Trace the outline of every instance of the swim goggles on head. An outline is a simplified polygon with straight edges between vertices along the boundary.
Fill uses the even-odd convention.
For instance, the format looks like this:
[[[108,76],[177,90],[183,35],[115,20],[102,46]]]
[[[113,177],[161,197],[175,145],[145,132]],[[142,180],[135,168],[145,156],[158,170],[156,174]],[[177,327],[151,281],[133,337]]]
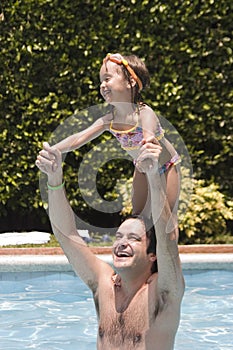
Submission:
[[[128,61],[125,59],[119,54],[114,54],[108,53],[106,57],[104,58],[103,63],[105,63],[109,60],[119,65],[123,65],[128,71],[132,77],[137,83],[139,87],[139,91],[141,91],[143,87],[142,83],[140,79],[136,74],[132,68],[129,65]]]

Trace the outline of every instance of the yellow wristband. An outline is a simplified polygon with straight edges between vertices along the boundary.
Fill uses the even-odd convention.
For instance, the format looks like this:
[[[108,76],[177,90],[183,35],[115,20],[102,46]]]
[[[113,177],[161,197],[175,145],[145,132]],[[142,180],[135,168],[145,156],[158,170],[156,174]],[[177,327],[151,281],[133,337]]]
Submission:
[[[47,184],[48,189],[53,190],[57,190],[63,188],[65,184],[65,180],[63,183],[57,186],[52,186],[48,184],[48,181]]]

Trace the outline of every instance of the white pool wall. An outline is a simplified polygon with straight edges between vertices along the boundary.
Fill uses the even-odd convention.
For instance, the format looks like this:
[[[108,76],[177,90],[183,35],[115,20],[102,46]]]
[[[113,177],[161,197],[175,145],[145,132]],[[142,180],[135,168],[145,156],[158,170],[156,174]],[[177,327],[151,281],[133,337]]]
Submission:
[[[59,272],[66,272],[73,271],[72,267],[68,261],[65,255],[2,255],[0,258],[0,272],[34,272],[38,271]],[[205,254],[207,253],[200,254],[194,253],[196,254],[180,254],[181,261],[183,270],[211,270],[215,269],[226,270],[233,270],[233,254],[229,253],[217,254]],[[96,255],[101,259],[109,263],[112,263],[111,255]]]

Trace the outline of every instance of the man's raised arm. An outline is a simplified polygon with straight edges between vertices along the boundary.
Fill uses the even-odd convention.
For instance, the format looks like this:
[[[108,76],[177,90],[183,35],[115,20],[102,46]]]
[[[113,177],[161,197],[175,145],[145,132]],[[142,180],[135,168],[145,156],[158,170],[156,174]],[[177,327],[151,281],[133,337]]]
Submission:
[[[53,231],[71,264],[76,272],[93,291],[97,288],[99,276],[104,263],[93,254],[82,239],[77,232],[74,214],[72,209],[66,197],[63,180],[62,163],[61,153],[57,148],[51,147],[46,143],[44,143],[44,147],[37,158],[36,164],[41,171],[47,174],[48,178],[48,192],[49,212],[49,216]]]
[[[176,225],[171,225],[172,215],[165,191],[166,186],[165,183],[165,179],[159,174],[158,167],[158,161],[161,151],[161,147],[155,139],[151,138],[142,146],[140,155],[138,159],[141,169],[146,173],[149,184],[151,200],[152,217],[156,233],[157,247],[156,253],[158,265],[158,288],[161,293],[165,292],[174,300],[180,301],[183,295],[184,289],[184,283],[179,256],[176,234]]]

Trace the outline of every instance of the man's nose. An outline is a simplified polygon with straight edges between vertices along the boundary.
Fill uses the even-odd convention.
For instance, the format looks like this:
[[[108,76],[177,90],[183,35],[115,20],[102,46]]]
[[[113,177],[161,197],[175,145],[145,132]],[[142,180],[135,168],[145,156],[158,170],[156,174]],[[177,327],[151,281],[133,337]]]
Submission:
[[[122,238],[115,240],[114,245],[113,243],[113,248],[116,249],[121,250],[125,249],[128,245],[128,241],[127,238],[122,237]]]
[[[128,244],[127,240],[124,238],[122,238],[118,244],[119,249],[121,249],[122,250],[126,248]]]

